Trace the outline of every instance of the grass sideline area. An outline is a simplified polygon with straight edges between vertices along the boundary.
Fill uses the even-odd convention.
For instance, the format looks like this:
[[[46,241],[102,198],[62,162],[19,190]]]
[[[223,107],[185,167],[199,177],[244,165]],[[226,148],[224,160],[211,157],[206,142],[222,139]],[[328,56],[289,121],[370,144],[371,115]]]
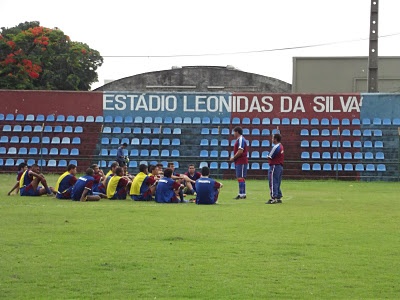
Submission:
[[[398,261],[400,254],[400,184],[387,182],[310,181],[282,181],[283,204],[264,205],[268,198],[267,183],[264,179],[247,181],[248,198],[244,200],[232,200],[237,193],[237,182],[225,179],[218,206],[197,206],[193,204],[157,204],[153,202],[115,201],[104,200],[83,203],[46,197],[23,197],[6,195],[15,182],[15,174],[1,174],[0,179],[0,243],[1,247],[0,274],[0,299],[169,299],[176,298],[231,299],[398,299],[400,292],[400,269]],[[54,186],[57,176],[48,176],[48,182]]]

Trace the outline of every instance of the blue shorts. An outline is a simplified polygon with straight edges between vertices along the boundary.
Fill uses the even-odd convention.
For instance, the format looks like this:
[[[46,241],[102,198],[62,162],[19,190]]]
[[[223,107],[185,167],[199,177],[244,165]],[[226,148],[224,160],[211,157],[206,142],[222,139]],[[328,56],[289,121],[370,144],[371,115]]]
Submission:
[[[237,164],[239,165],[235,165],[235,170],[236,178],[246,178],[247,174],[247,164]]]
[[[124,189],[119,190],[121,191],[116,191],[113,196],[114,197],[108,199],[112,200],[125,200],[127,195],[126,190]]]
[[[40,196],[40,189],[43,187],[38,186],[36,190],[33,188],[32,184],[28,184],[30,185],[25,186],[20,189],[20,196]]]
[[[69,188],[65,191],[63,193],[57,192],[56,197],[58,199],[71,199],[71,195],[72,189],[74,187],[71,187]]]
[[[149,190],[147,190],[147,191],[140,195],[131,195],[131,199],[137,201],[151,201],[153,200],[151,191]]]

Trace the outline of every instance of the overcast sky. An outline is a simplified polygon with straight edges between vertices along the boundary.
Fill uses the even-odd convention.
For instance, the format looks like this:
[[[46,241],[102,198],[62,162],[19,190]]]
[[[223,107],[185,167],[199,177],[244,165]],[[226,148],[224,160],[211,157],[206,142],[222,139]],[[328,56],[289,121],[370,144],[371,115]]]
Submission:
[[[0,27],[12,27],[26,21],[39,21],[42,26],[50,28],[58,27],[74,41],[84,42],[94,49],[99,51],[104,58],[103,66],[98,69],[99,81],[91,87],[96,88],[104,84],[104,80],[122,78],[146,72],[169,69],[173,66],[192,66],[197,65],[220,66],[232,65],[240,70],[272,77],[292,83],[292,56],[368,56],[370,0],[249,0],[245,1],[229,0],[204,0],[200,1],[180,0],[152,0],[110,1],[74,0],[64,1],[36,0],[1,0],[2,16],[0,20]],[[398,34],[391,37],[379,38],[379,56],[400,56],[400,0],[381,0],[379,7],[379,35]],[[314,45],[325,43],[336,43],[332,45],[280,51],[267,51],[255,53],[233,54],[228,53],[256,51],[290,47]],[[160,57],[151,56],[221,54],[226,53],[222,55]],[[147,56],[138,58],[106,56]]]

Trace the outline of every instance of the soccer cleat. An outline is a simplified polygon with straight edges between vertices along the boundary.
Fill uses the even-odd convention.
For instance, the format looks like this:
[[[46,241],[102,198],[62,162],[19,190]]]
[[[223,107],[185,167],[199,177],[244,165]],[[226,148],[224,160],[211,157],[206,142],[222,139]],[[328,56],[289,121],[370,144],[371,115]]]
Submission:
[[[278,203],[277,200],[273,199],[268,200],[265,204],[274,204]]]
[[[190,201],[185,200],[181,200],[180,203],[188,203]]]
[[[282,201],[279,197],[279,199],[276,199],[276,203],[282,203]]]
[[[246,195],[242,196],[238,195],[238,196],[233,199],[239,200],[237,199],[246,199]]]

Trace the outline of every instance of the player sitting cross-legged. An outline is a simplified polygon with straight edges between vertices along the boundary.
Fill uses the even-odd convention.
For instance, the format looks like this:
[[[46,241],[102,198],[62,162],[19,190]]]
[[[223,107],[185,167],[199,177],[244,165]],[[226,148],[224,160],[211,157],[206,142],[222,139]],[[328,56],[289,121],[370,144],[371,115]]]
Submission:
[[[20,181],[20,196],[40,196],[46,194],[49,196],[54,196],[54,190],[52,187],[48,187],[46,180],[43,174],[40,174],[40,169],[37,164],[33,164],[30,170],[26,170],[22,175]],[[40,182],[44,187],[39,186]]]

